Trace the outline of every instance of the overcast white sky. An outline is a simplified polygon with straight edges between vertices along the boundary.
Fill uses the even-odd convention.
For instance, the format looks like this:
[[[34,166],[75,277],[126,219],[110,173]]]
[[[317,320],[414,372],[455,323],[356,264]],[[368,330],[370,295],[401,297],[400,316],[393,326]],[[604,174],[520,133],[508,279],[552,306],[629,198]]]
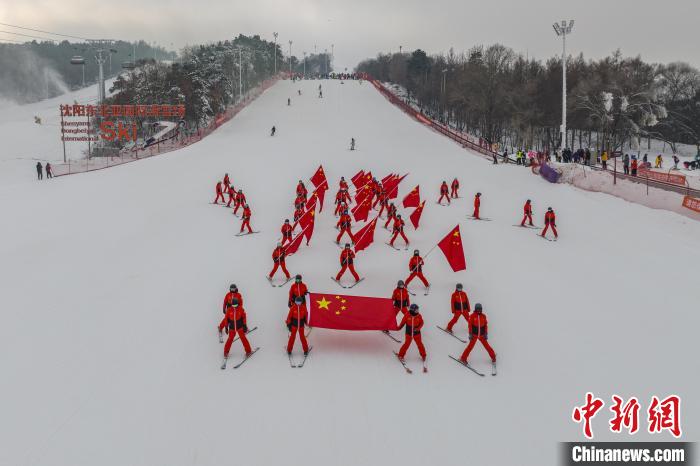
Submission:
[[[560,53],[561,45],[551,26],[556,19],[573,18],[576,22],[573,34],[568,41],[570,53],[599,58],[618,48],[626,55],[641,55],[645,60],[657,62],[686,61],[700,67],[700,0],[576,0],[433,0],[296,0],[292,1],[258,0],[0,0],[0,22],[95,38],[142,39],[170,48],[230,38],[240,33],[257,34],[272,40],[272,32],[277,31],[286,51],[292,39],[292,53],[300,57],[302,51],[324,50],[334,44],[336,69],[351,68],[364,58],[374,56],[379,52],[397,51],[400,44],[406,52],[420,47],[431,53],[446,52],[451,46],[458,52],[477,44],[502,43],[520,52],[541,58]],[[0,39],[23,39],[0,32]],[[1,25],[0,30],[12,30]]]

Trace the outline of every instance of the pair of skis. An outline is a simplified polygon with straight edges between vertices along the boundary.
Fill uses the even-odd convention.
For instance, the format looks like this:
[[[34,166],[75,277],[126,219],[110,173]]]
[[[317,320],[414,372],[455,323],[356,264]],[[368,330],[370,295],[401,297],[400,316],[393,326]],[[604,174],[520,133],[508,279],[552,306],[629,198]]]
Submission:
[[[404,359],[400,357],[398,353],[396,351],[392,351],[402,365],[405,370],[407,374],[413,374],[413,370],[409,368]],[[428,369],[425,361],[423,359],[422,364],[423,373],[427,373]]]
[[[490,218],[485,217],[481,217],[477,218],[472,216],[467,217],[468,220],[485,221],[492,221],[492,219]]]
[[[401,249],[396,247],[393,245],[389,243],[385,243],[385,244],[398,251],[402,250]],[[408,244],[406,244],[404,248],[404,251],[408,250],[410,243]]]
[[[478,371],[473,367],[466,363],[450,355],[449,356],[449,357],[461,365],[470,370],[476,374],[482,377],[486,376],[485,375],[484,373]],[[497,375],[496,363],[492,361],[492,366],[491,373],[492,377]]]
[[[251,232],[240,232],[234,235],[237,237],[260,233],[260,231],[253,231]]]
[[[538,230],[540,228],[537,226],[533,225],[529,225],[513,224],[514,227],[520,227],[525,228]]]
[[[354,283],[350,285],[343,285],[340,281],[335,279],[334,277],[330,277],[331,279],[332,280],[340,286],[345,289],[350,289],[356,286],[366,278],[364,277],[360,278],[360,280],[359,280]]]
[[[304,356],[301,362],[297,364],[296,365],[294,361],[291,353],[287,353],[289,359],[291,369],[292,368],[302,368],[304,365],[309,355],[313,348],[313,346],[311,346]]]
[[[281,287],[285,286],[288,282],[292,280],[292,278],[291,276],[288,278],[282,283],[278,285],[274,284],[269,276],[266,276],[266,278],[272,287]]]
[[[547,238],[549,237],[544,236],[540,233],[536,233],[537,236],[545,240],[552,242],[557,242],[558,238],[559,237],[555,237],[554,239]]]
[[[428,296],[430,292],[430,288],[429,286],[425,288],[424,296]],[[407,292],[412,296],[416,296],[418,294],[411,291],[407,288],[406,287]]]
[[[260,347],[257,347],[249,353],[245,355],[244,359],[239,363],[233,366],[233,369],[237,369],[239,368],[258,351],[260,350]],[[221,369],[224,370],[226,369],[228,358],[225,357],[221,366]]]

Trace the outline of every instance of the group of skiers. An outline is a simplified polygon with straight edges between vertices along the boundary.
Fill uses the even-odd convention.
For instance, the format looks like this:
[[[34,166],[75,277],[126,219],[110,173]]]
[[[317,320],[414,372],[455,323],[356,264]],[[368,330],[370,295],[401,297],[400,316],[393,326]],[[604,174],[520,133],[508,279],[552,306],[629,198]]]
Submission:
[[[36,165],[37,179],[42,181],[44,173],[44,168],[39,160]],[[46,178],[48,179],[53,178],[52,167],[51,165],[48,161],[45,166]]]
[[[233,202],[233,214],[237,216],[240,208],[242,211],[241,218],[242,222],[240,228],[239,235],[245,234],[246,229],[248,234],[254,233],[250,224],[252,213],[246,197],[242,189],[236,190],[233,185],[228,174],[226,172],[222,181],[217,181],[215,189],[216,195],[215,199],[212,203],[218,205],[220,200],[225,206],[230,208]],[[228,194],[228,202],[224,199],[224,194]]]

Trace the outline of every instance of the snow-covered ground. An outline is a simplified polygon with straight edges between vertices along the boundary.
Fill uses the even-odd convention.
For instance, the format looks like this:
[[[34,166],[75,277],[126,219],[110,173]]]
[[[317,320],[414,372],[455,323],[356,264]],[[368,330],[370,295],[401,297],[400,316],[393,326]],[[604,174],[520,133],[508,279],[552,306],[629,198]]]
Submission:
[[[490,164],[404,115],[367,83],[323,81],[324,99],[316,98],[317,81],[277,83],[237,116],[201,142],[169,154],[106,170],[40,182],[0,183],[0,209],[4,218],[0,248],[0,364],[1,370],[0,465],[215,465],[227,463],[258,465],[426,465],[555,465],[559,441],[582,440],[581,426],[571,421],[571,412],[589,390],[609,402],[612,393],[640,398],[644,409],[651,395],[679,394],[683,399],[683,429],[686,440],[697,440],[700,432],[698,345],[697,266],[700,256],[700,223],[672,212],[651,209],[611,196],[548,183],[520,167]],[[287,289],[271,288],[264,276],[272,266],[270,256],[283,219],[291,215],[296,180],[311,176],[322,162],[335,193],[340,176],[350,177],[362,168],[382,177],[391,172],[411,172],[401,186],[400,198],[418,183],[427,202],[419,231],[407,230],[413,246],[426,252],[457,223],[461,224],[468,270],[454,275],[438,250],[428,257],[425,271],[433,286],[430,296],[416,296],[426,320],[424,335],[430,372],[407,375],[391,353],[399,347],[379,332],[352,333],[314,329],[310,337],[314,349],[304,369],[290,369],[284,350]],[[464,345],[435,328],[450,319],[449,298],[456,282],[463,282],[472,302],[482,302],[490,322],[489,339],[499,356],[499,376],[479,378],[447,358],[463,351]],[[243,292],[250,324],[260,327],[249,339],[262,350],[239,370],[219,370],[222,348],[216,337],[221,301],[231,282]],[[337,271],[338,252],[329,193],[310,246],[286,261],[292,273],[302,273],[313,292],[341,292],[328,277]],[[389,234],[378,228],[374,246],[358,255],[357,268],[366,279],[351,294],[388,297],[398,279],[406,278],[409,253],[384,246]],[[212,205],[214,184],[226,171],[249,198],[258,235],[234,238],[240,223],[227,209]],[[533,200],[538,225],[548,205],[558,211],[559,242],[537,239],[534,231],[516,227],[526,198]],[[448,207],[435,206],[440,181],[460,177],[463,197]],[[593,420],[596,440],[629,440],[607,432],[608,407]],[[492,222],[465,221],[475,191],[482,192],[482,214]],[[470,359],[476,368],[488,370],[488,356],[478,346]],[[8,152],[29,153],[42,147],[22,138],[23,148],[5,144]],[[653,436],[641,431],[634,440],[671,440],[669,433]],[[407,363],[417,369],[418,356],[412,347]],[[0,130],[5,135],[14,121],[4,118]],[[350,137],[356,137],[358,151],[348,152]],[[243,353],[236,342],[233,359]],[[467,335],[463,321],[457,334]],[[273,124],[278,135],[268,137]]]

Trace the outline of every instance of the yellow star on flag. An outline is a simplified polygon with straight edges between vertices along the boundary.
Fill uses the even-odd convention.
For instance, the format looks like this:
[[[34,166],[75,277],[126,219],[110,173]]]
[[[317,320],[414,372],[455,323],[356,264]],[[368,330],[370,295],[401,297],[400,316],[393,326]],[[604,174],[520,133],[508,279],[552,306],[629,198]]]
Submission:
[[[320,309],[324,309],[329,310],[329,304],[331,304],[331,302],[326,300],[324,295],[321,301],[317,301],[318,307]]]

